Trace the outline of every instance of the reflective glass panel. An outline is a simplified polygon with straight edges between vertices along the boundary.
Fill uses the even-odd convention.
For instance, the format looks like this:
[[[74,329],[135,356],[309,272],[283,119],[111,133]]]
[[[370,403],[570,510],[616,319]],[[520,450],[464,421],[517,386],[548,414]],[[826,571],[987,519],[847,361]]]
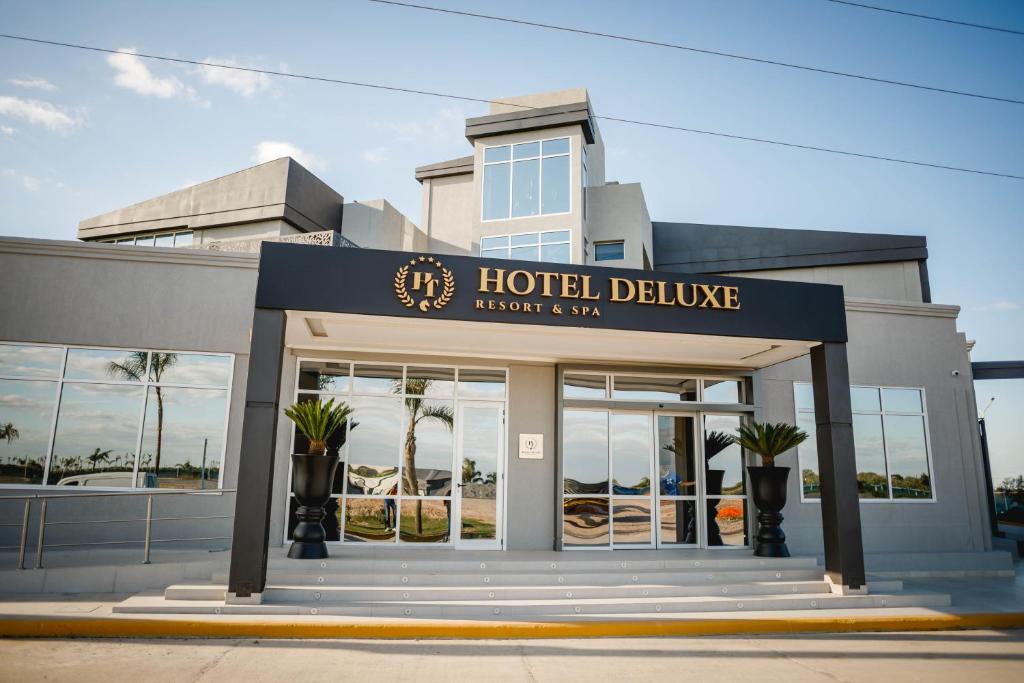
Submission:
[[[523,233],[523,234],[510,235],[510,244],[512,247],[525,246],[532,246],[538,244],[539,237],[538,233]]]
[[[0,380],[0,484],[41,484],[46,459],[56,398],[57,382],[32,380]],[[51,468],[58,473],[79,473],[77,461],[58,459]]]
[[[153,246],[154,242],[154,236],[140,236],[135,239],[135,245],[140,246]]]
[[[853,431],[855,447],[855,456],[859,494],[861,498],[889,498],[881,415],[853,414]]]
[[[174,234],[163,234],[155,237],[154,246],[161,247],[174,247]]]
[[[735,380],[704,380],[704,388],[703,401],[711,403],[728,403],[733,404],[742,403],[742,382]]]
[[[651,499],[613,498],[613,541],[616,546],[627,545],[648,545],[652,544]]]
[[[387,495],[397,493],[399,474],[399,447],[402,424],[402,399],[382,397],[358,397],[353,400],[352,426],[348,438],[348,455],[347,492],[351,494]]]
[[[506,259],[510,258],[508,248],[500,248],[496,249],[485,250],[481,252],[481,257],[486,258]]]
[[[408,367],[406,373],[406,393],[434,397],[450,398],[454,395],[455,381],[455,368],[429,367]]]
[[[713,506],[715,512],[714,523],[717,528],[717,532],[709,523],[708,546],[744,546],[748,544],[747,521],[747,500],[738,498],[726,498],[715,501],[708,501],[709,507]]]
[[[718,495],[743,494],[745,490],[744,467],[741,448],[735,444],[726,445],[724,436],[735,435],[742,420],[737,416],[705,415],[704,420],[705,439],[704,454],[706,465],[706,491],[709,496]]]
[[[397,501],[393,498],[348,498],[345,502],[344,540],[348,542],[395,543],[398,512]]]
[[[451,496],[452,484],[452,465],[454,454],[454,402],[430,399],[416,396],[405,398],[406,409],[405,432],[403,441],[402,495],[427,496]]]
[[[505,396],[505,371],[501,370],[467,369],[459,369],[458,378],[458,395],[462,398],[470,398],[503,400]]]
[[[696,495],[697,473],[695,462],[695,448],[694,417],[658,415],[658,458],[660,495]]]
[[[607,391],[606,387],[607,377],[603,375],[575,374],[565,373],[563,381],[563,398],[590,398],[603,399],[607,397]]]
[[[510,147],[506,145],[505,146],[491,147],[485,148],[484,153],[484,159],[485,163],[493,162],[506,161],[510,160]]]
[[[510,205],[510,190],[511,164],[506,164],[484,165],[483,182],[483,219],[488,220],[508,218]]]
[[[887,389],[882,389],[885,412],[918,413],[923,412],[921,397],[921,392],[916,389]]]
[[[612,413],[611,418],[612,490],[613,494],[626,495],[651,495],[651,446],[652,432],[651,415],[647,413],[632,414],[628,413]]]
[[[608,413],[604,411],[565,410],[563,417],[563,472],[564,482],[563,489],[565,494],[583,494],[608,493]]]
[[[540,164],[540,159],[531,159],[529,160],[513,162],[512,208],[511,213],[512,217],[520,217],[538,215],[540,208],[539,202]]]
[[[511,258],[516,260],[539,261],[539,247],[535,246],[525,246],[523,247],[515,247],[511,248]]]
[[[350,370],[348,363],[336,363],[320,361],[301,361],[299,373],[299,390],[321,391],[343,393],[348,391],[350,384],[349,374]]]
[[[54,462],[62,464],[59,469],[50,473],[50,482],[62,486],[131,487],[140,418],[144,397],[144,388],[140,386],[65,383],[62,391],[53,450]],[[155,476],[140,473],[137,484],[141,487],[156,487]],[[69,474],[72,469],[80,474]]]
[[[400,526],[399,537],[401,541],[415,543],[447,543],[450,539],[451,502],[447,500],[411,499],[405,498],[400,503]]]
[[[181,232],[174,235],[174,247],[187,247],[192,245],[193,241],[193,232]]]
[[[794,383],[795,404],[797,409],[810,410],[814,410],[813,389],[813,385],[806,383]]]
[[[232,361],[230,357],[211,355],[164,352],[152,352],[149,376],[152,382],[227,387],[231,376]]]
[[[820,474],[817,451],[816,430],[814,413],[797,412],[796,426],[810,437],[798,446],[799,464],[804,498],[821,498],[820,483]]]
[[[613,399],[635,399],[651,401],[697,401],[697,380],[693,379],[654,376],[650,377],[639,376],[635,377],[616,375],[613,379]]]
[[[64,349],[60,347],[0,344],[0,376],[35,378],[56,378],[60,376],[61,365],[63,361]]]
[[[557,231],[548,231],[540,233],[540,240],[542,244],[548,244],[558,242],[568,242],[570,239],[570,231],[566,230],[559,230]]]
[[[624,242],[618,241],[616,242],[607,242],[595,243],[595,261],[620,260],[624,259]]]
[[[570,211],[570,157],[568,155],[544,158],[542,171],[543,181],[542,204],[542,213],[546,214],[557,213],[564,213]]]
[[[80,379],[140,382],[147,377],[148,352],[141,351],[108,350],[71,348],[68,352],[65,377],[69,379]]]
[[[669,500],[661,499],[659,503],[659,513],[660,545],[696,545],[699,541],[695,500]]]
[[[925,438],[923,417],[917,416],[885,415],[885,435],[888,452],[893,494],[894,498],[928,499],[932,497],[932,491]]]
[[[879,400],[879,392],[878,388],[872,387],[851,387],[851,406],[853,411],[863,411],[878,412],[881,408]]]
[[[460,499],[461,540],[493,540],[497,538],[497,499],[498,483],[497,479],[502,437],[502,410],[491,406],[465,406],[462,411],[462,451]]]
[[[570,244],[554,244],[550,245],[541,245],[540,261],[550,263],[569,263],[571,259],[570,254]]]
[[[560,154],[568,154],[570,151],[570,142],[569,138],[560,138],[556,139],[543,141],[543,155]]]
[[[480,243],[481,249],[507,248],[509,245],[509,238],[506,234],[502,236],[494,236],[482,237]]]
[[[513,145],[513,159],[522,159],[530,157],[535,157],[540,155],[540,142],[530,142],[528,143],[522,143]]]
[[[389,365],[367,365],[355,364],[354,369],[353,389],[354,393],[379,394],[401,394],[403,389],[402,382],[402,367]]]
[[[201,389],[149,386],[139,471],[156,474],[159,487],[181,489],[217,488],[220,472],[225,423],[227,392],[222,389]],[[156,483],[147,481],[147,486]]]
[[[609,516],[609,500],[605,498],[581,497],[570,497],[563,500],[563,545],[568,546],[608,546],[610,541]]]

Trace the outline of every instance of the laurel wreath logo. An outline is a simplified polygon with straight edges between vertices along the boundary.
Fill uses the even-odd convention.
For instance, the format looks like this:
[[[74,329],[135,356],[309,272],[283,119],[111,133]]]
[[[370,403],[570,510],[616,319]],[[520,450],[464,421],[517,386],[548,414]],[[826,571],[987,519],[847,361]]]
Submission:
[[[432,257],[419,256],[419,258],[410,260],[408,264],[400,267],[396,273],[394,280],[394,291],[400,302],[407,308],[418,307],[423,313],[432,309],[441,309],[452,299],[455,289],[454,275],[451,270],[444,266],[441,261]],[[422,299],[418,304],[407,288],[407,280],[411,269],[420,265],[428,265],[436,267],[440,271],[442,282],[441,292],[433,300],[426,298]]]

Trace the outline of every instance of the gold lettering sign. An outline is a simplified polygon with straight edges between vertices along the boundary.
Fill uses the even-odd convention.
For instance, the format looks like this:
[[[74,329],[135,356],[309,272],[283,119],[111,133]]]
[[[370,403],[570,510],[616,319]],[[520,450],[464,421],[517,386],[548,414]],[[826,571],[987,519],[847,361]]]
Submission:
[[[455,290],[454,277],[450,269],[444,267],[441,261],[432,256],[428,257],[420,256],[399,268],[394,279],[394,292],[403,305],[408,308],[415,307],[425,313],[432,309],[441,309],[451,300]],[[418,303],[413,293],[420,297]],[[413,276],[410,284],[409,274]]]

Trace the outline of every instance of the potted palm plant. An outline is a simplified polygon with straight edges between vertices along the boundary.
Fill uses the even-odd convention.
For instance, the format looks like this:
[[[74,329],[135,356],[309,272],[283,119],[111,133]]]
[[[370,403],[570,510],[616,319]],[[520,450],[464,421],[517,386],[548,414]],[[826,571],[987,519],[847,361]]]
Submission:
[[[296,514],[298,522],[293,534],[293,541],[287,556],[294,559],[323,559],[327,557],[326,534],[323,524],[325,513],[324,507],[330,497],[335,474],[339,461],[339,456],[335,448],[328,454],[327,443],[338,430],[356,427],[355,423],[348,425],[351,408],[343,402],[336,403],[333,398],[325,403],[318,398],[299,402],[286,409],[285,414],[296,426],[309,442],[307,454],[292,454],[292,489],[298,504]]]
[[[762,467],[748,466],[747,470],[750,478],[753,501],[758,510],[758,527],[754,555],[764,557],[790,557],[785,541],[785,534],[780,526],[783,519],[781,512],[787,500],[787,483],[790,467],[775,467],[775,457],[798,446],[808,438],[807,434],[796,427],[785,423],[756,423],[741,425],[734,441],[746,450],[761,457]]]

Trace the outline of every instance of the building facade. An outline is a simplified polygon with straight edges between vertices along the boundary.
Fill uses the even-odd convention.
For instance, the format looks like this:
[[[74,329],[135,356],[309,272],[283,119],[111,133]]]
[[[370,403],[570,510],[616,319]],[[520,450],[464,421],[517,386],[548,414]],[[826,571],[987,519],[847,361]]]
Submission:
[[[288,457],[307,446],[280,414],[284,406],[313,396],[336,398],[353,406],[356,426],[334,443],[342,458],[326,525],[330,540],[341,544],[537,550],[668,548],[749,549],[757,521],[745,469],[752,457],[720,440],[748,420],[792,422],[813,436],[779,463],[792,468],[784,525],[793,553],[824,555],[838,583],[857,589],[865,553],[983,551],[991,548],[968,343],[956,326],[958,306],[931,302],[923,237],[652,222],[640,184],[606,181],[603,143],[585,89],[504,99],[465,127],[472,154],[415,169],[422,191],[421,225],[415,225],[385,200],[349,202],[290,158],[281,159],[80,222],[79,243],[0,238],[0,425],[11,424],[18,436],[0,442],[1,485],[14,491],[122,488],[239,488],[235,517],[214,535],[206,522],[180,521],[181,537],[234,536],[232,592],[260,592],[259,572],[245,572],[269,546],[286,544],[295,522]]]

